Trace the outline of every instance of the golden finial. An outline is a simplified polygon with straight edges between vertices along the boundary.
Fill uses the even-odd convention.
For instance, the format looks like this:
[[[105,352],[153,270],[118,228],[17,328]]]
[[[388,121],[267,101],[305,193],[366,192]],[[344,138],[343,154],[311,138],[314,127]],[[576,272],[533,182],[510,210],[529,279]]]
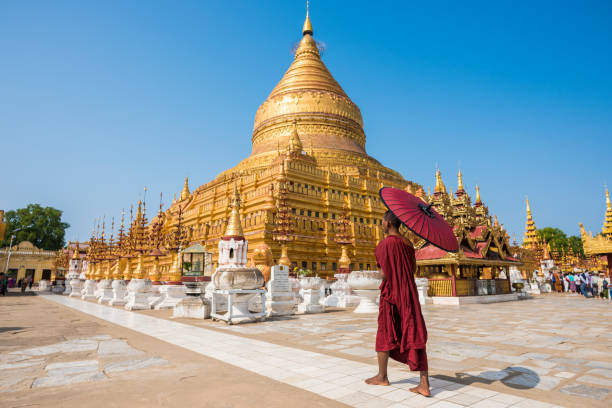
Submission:
[[[307,0],[307,9],[306,18],[303,27],[303,35],[313,35],[313,29],[309,16],[309,1]]]
[[[530,215],[531,215],[531,213],[529,201],[528,197],[526,197],[526,206],[527,214]]]
[[[497,215],[495,215],[494,220],[494,227],[499,227],[499,224]]]
[[[612,207],[609,192],[607,188],[606,189],[606,206],[608,210],[612,210]]]
[[[176,193],[173,193],[173,205],[176,201]]]
[[[462,191],[464,190],[462,177],[462,173],[460,169],[458,172],[458,183],[457,192]]]
[[[140,199],[138,202],[138,206],[137,210],[136,219],[137,221],[141,221],[140,220],[142,216],[142,202]]]
[[[478,185],[475,186],[476,192],[476,199],[475,203],[481,203],[480,190]]]
[[[185,177],[185,180],[183,189],[181,192],[180,196],[180,200],[183,200],[189,198],[191,194],[190,193],[188,185],[188,177]]]
[[[76,241],[76,245],[73,254],[72,259],[78,260],[79,259],[80,259],[79,247],[79,243],[80,242]]]
[[[241,225],[240,212],[241,201],[236,184],[234,184],[234,190],[233,195],[231,199],[231,206],[232,210],[224,237],[244,237],[244,233]]]
[[[428,197],[432,196],[431,195],[430,191],[430,187],[428,187],[427,194]]]
[[[436,183],[434,191],[436,193],[446,193],[446,189],[443,182],[441,178],[441,173],[439,169],[437,169],[436,172]]]
[[[453,185],[449,186],[449,194],[452,199],[454,196],[454,194],[452,186]]]

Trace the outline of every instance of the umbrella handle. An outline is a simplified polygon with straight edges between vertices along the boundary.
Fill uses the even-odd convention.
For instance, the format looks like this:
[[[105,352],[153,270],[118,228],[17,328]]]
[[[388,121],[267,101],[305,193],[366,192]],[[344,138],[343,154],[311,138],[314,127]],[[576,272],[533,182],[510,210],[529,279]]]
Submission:
[[[425,214],[431,218],[434,218],[435,216],[431,209],[432,209],[432,204],[426,205],[422,203],[419,203],[418,206]]]

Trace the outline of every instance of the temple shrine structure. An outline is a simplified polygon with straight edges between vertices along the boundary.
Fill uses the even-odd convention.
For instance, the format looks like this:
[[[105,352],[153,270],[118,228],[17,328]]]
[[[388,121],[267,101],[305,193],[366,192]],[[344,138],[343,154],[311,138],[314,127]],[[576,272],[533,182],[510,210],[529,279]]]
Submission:
[[[585,255],[600,258],[604,258],[601,263],[607,270],[608,279],[612,279],[612,206],[608,189],[606,189],[606,210],[604,218],[604,222],[601,233],[595,236],[591,232],[587,233],[582,223],[580,223],[581,235]]]
[[[249,241],[246,257],[249,267],[257,267],[268,281],[271,266],[279,264],[308,270],[322,278],[332,278],[335,273],[377,269],[374,250],[383,237],[382,218],[387,209],[379,198],[379,189],[386,186],[405,189],[432,204],[454,229],[461,248],[457,254],[450,254],[412,236],[417,252],[418,275],[431,280],[430,291],[433,296],[462,296],[510,293],[508,266],[521,263],[509,253],[508,234],[481,201],[478,186],[474,204],[464,189],[462,175],[458,175],[457,192],[448,192],[437,170],[434,194],[425,194],[422,186],[406,179],[367,154],[365,146],[366,138],[360,111],[332,76],[321,59],[308,12],[294,59],[285,74],[255,114],[251,154],[234,167],[223,172],[211,181],[191,191],[187,177],[179,195],[165,211],[160,210],[148,221],[146,203],[139,202],[135,212],[131,208],[128,222],[123,213],[118,231],[114,236],[114,219],[110,235],[105,233],[104,221],[95,228],[87,248],[87,280],[104,283],[106,291],[111,281],[118,297],[124,294],[118,282],[149,279],[156,292],[169,299],[174,287],[181,284],[181,250],[196,244],[203,248],[210,263],[204,270],[212,271],[219,263],[219,244],[230,225],[236,225],[238,213],[242,237]],[[239,213],[233,212],[231,202],[240,199]]]
[[[436,182],[433,195],[424,196],[423,191],[417,191],[416,194],[429,203],[439,212],[452,227],[459,244],[459,252],[449,253],[417,237],[411,237],[415,244],[417,263],[417,277],[428,277],[430,285],[429,296],[457,296],[500,295],[510,294],[509,268],[520,264],[519,259],[513,257],[510,250],[509,237],[505,229],[499,223],[497,216],[491,217],[488,209],[481,200],[479,187],[476,185],[476,197],[473,204],[463,185],[462,174],[459,170],[457,188],[456,192],[446,190],[439,169],[436,173]]]

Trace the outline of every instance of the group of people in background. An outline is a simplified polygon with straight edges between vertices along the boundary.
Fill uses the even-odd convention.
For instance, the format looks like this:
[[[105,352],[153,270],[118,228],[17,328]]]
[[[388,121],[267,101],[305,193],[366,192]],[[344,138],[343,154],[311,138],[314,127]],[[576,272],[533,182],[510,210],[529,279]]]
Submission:
[[[602,273],[592,272],[587,271],[583,272],[577,272],[565,273],[557,270],[551,273],[552,286],[556,292],[564,292],[580,294],[587,298],[612,299],[610,283],[610,279]]]
[[[17,287],[21,289],[21,292],[25,292],[27,288],[32,289],[33,281],[32,277],[28,277],[20,279],[16,282],[15,282],[15,278],[10,278],[4,273],[0,273],[0,295],[5,296],[7,293],[9,288],[15,287],[15,283]]]

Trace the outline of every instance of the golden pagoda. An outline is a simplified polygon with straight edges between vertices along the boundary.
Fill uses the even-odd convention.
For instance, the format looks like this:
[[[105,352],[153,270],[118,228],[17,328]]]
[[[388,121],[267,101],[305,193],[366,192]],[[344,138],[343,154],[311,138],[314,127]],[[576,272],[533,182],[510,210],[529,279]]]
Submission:
[[[606,189],[606,209],[604,223],[602,230],[602,234],[606,237],[608,238],[612,238],[612,206],[611,204],[609,192],[607,188]]]
[[[581,231],[581,236],[583,244],[584,252],[587,257],[601,258],[605,259],[597,263],[603,267],[607,268],[608,278],[612,278],[612,236],[611,232],[612,222],[612,208],[608,189],[606,189],[606,210],[604,218],[604,223],[601,234],[594,236],[591,232],[587,233],[582,223],[579,224]]]
[[[534,220],[533,220],[530,208],[529,200],[530,199],[526,198],[526,204],[527,218],[524,238],[522,243],[523,248],[531,249],[535,249],[539,248],[539,241],[537,235],[535,224]]]
[[[239,214],[244,234],[250,242],[248,255],[251,262],[255,247],[261,253],[271,250],[273,263],[283,262],[310,269],[322,276],[330,276],[350,259],[350,269],[370,269],[375,267],[374,248],[382,236],[381,219],[386,209],[378,197],[380,187],[389,186],[404,189],[409,183],[417,191],[421,186],[407,181],[397,172],[384,166],[366,153],[366,139],[360,110],[333,77],[323,62],[315,38],[308,12],[293,61],[282,78],[256,112],[251,140],[252,153],[236,166],[223,172],[214,179],[190,192],[187,178],[180,195],[164,213],[164,234],[174,229],[181,211],[187,242],[199,242],[213,251],[213,262],[217,261],[217,242],[223,236],[228,223],[235,224],[237,215],[231,209],[232,196],[237,193],[243,199]],[[160,261],[160,265],[170,262],[168,256]]]

